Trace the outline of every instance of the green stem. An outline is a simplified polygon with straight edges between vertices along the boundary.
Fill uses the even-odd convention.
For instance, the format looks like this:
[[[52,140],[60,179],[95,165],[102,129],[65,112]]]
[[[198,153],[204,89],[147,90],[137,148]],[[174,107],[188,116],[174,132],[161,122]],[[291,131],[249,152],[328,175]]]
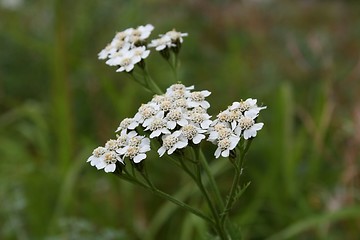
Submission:
[[[178,76],[177,72],[178,68],[178,59],[176,54],[173,53],[171,54],[169,59],[167,59],[167,63],[169,64],[172,71],[174,77],[175,83],[178,82]]]
[[[240,153],[239,161],[236,161],[234,164],[235,170],[235,174],[230,191],[230,192],[227,199],[226,204],[223,211],[221,215],[222,215],[220,221],[223,228],[224,228],[225,221],[227,217],[229,212],[233,206],[234,202],[236,199],[234,198],[236,193],[237,188],[239,184],[241,175],[242,173],[242,169],[244,161],[245,156],[251,144],[252,140],[248,140],[245,147]]]
[[[197,165],[196,163],[196,168],[197,172],[196,179],[194,179],[196,182],[199,188],[203,194],[205,198],[213,216],[215,221],[215,225],[214,226],[221,239],[226,240],[227,238],[226,233],[225,233],[220,221],[219,215],[211,199],[210,198],[208,193],[202,182],[201,173],[201,168],[199,162]]]
[[[224,202],[222,198],[218,187],[215,181],[215,179],[206,160],[205,156],[200,147],[199,148],[199,159],[202,165],[209,180],[209,183],[211,188],[215,194],[216,200],[217,203],[221,210],[222,209],[224,208]]]
[[[205,215],[200,211],[183,202],[178,200],[174,198],[170,195],[158,189],[152,184],[151,183],[152,187],[147,185],[135,178],[130,175],[116,174],[119,177],[124,180],[140,186],[146,189],[151,191],[156,195],[175,204],[199,217],[203,219],[212,225],[214,225],[214,221],[212,219]]]
[[[222,239],[226,240],[227,238],[226,234],[222,225],[221,225],[219,213],[217,211],[203,183],[202,182],[201,170],[199,161],[197,162],[192,161],[196,166],[196,175],[188,168],[184,162],[185,156],[180,156],[182,157],[178,161],[170,156],[168,156],[171,161],[177,165],[177,166],[182,168],[195,182],[202,194],[205,198],[215,222],[213,222],[213,226],[221,238]],[[194,154],[193,148],[191,148],[194,159],[198,158],[199,157]],[[179,161],[181,165],[178,164]]]
[[[145,84],[135,77],[133,72],[129,72],[129,76],[137,83],[143,87],[148,91],[152,92],[148,85],[148,84],[145,83]]]
[[[223,227],[226,219],[230,210],[230,205],[231,207],[232,203],[236,189],[239,183],[241,172],[236,166],[235,170],[235,174],[230,191],[229,195],[227,199],[226,204],[222,213],[222,215],[220,221],[220,222]]]
[[[146,81],[147,85],[151,91],[155,94],[163,95],[162,94],[164,93],[161,89],[151,77],[149,73],[148,72],[146,64],[145,67],[143,69],[145,81]]]

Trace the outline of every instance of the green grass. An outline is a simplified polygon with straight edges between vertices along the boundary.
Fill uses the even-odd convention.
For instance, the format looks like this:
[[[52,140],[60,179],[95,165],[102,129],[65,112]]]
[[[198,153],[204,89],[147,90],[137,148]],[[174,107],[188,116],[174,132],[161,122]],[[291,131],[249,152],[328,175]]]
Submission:
[[[230,1],[187,1],[175,4],[163,1],[48,1],[41,1],[25,2],[16,9],[8,9],[0,5],[0,149],[0,239],[208,239],[206,226],[200,219],[187,213],[141,189],[120,181],[113,176],[95,169],[85,162],[94,148],[114,136],[114,130],[122,119],[133,115],[141,103],[149,101],[151,96],[129,79],[97,59],[97,54],[110,40],[116,31],[148,23],[156,25],[152,37],[173,28],[189,34],[182,47],[180,78],[185,85],[195,85],[197,89],[207,89],[212,92],[210,113],[214,116],[232,102],[252,97],[269,107],[260,115],[265,125],[251,147],[245,167],[243,184],[252,182],[231,214],[234,225],[240,228],[244,239],[357,239],[360,221],[359,200],[359,157],[360,141],[359,112],[360,102],[359,59],[360,45],[359,16],[360,4],[353,2],[319,2],[263,1],[237,3]],[[149,166],[155,182],[163,189],[187,201],[199,202],[200,194],[189,185],[189,179],[181,174],[169,163],[153,154]],[[163,89],[170,85],[171,70],[159,56],[151,54],[148,67]],[[223,192],[230,188],[232,168],[222,158],[210,163]],[[204,144],[206,155],[211,155],[215,148],[210,144]]]

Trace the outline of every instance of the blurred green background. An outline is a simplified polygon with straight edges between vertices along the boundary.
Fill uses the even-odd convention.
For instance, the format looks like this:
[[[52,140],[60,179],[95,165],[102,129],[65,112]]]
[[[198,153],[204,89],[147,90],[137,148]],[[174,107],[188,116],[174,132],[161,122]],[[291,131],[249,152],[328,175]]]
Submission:
[[[243,183],[252,182],[232,213],[231,218],[241,229],[245,239],[358,239],[360,226],[360,191],[359,172],[360,130],[360,3],[356,1],[291,1],[282,0],[210,1],[198,0],[174,1],[152,0],[143,1],[61,0],[0,0],[0,239],[208,239],[206,226],[200,219],[185,212],[141,189],[119,181],[113,175],[98,171],[85,162],[94,148],[114,137],[114,131],[123,118],[133,116],[140,104],[149,101],[151,96],[128,78],[97,59],[97,54],[113,37],[116,31],[149,23],[155,26],[151,38],[174,28],[189,33],[182,48],[180,78],[185,85],[195,85],[198,90],[206,89],[212,91],[210,114],[215,115],[234,101],[253,97],[269,107],[261,113],[260,120],[266,124],[253,143],[245,166]],[[169,163],[154,155],[149,161],[151,173],[159,187],[185,200],[191,196],[191,203],[198,204],[200,195],[188,185],[189,180]],[[150,71],[163,89],[170,85],[171,70],[156,52],[148,60]],[[226,192],[230,188],[232,173],[230,164],[224,163],[216,176],[222,191]],[[209,156],[216,149],[211,144],[205,143]],[[217,164],[225,159],[218,159],[210,164]]]

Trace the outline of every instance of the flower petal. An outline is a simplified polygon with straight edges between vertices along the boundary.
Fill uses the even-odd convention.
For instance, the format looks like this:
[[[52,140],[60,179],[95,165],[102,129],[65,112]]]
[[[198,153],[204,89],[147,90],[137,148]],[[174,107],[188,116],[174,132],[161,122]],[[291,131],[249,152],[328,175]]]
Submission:
[[[218,158],[219,158],[219,157],[221,153],[221,149],[219,148],[217,148],[214,154],[215,157]]]
[[[157,152],[158,152],[159,156],[162,157],[166,150],[166,148],[162,146],[162,147],[159,148]]]
[[[196,135],[193,139],[193,143],[195,144],[199,144],[201,141],[201,140],[205,138],[205,135],[201,134]]]
[[[104,171],[108,173],[109,172],[114,172],[116,168],[116,165],[114,164],[110,164],[106,166],[104,170],[106,170]]]
[[[225,149],[227,150],[224,150],[221,154],[222,157],[228,157],[229,155],[229,149]]]
[[[133,158],[134,163],[138,163],[145,159],[146,158],[146,154],[139,154]]]

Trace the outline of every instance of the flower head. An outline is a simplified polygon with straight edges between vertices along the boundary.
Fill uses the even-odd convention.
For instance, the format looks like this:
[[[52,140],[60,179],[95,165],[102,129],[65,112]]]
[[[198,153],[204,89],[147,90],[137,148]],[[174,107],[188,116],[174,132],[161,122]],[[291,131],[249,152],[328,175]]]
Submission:
[[[188,33],[184,33],[178,32],[174,29],[170,31],[169,31],[164,35],[166,36],[169,36],[173,43],[183,43],[183,39],[182,37],[188,36]],[[161,35],[159,36],[165,36],[163,35]]]
[[[183,126],[180,130],[182,135],[187,139],[192,141],[195,144],[199,144],[201,141],[202,140],[206,138],[204,134],[207,131],[200,128],[190,124]]]
[[[159,148],[157,152],[158,152],[160,157],[167,151],[167,152],[169,155],[173,153],[176,149],[180,149],[186,147],[188,144],[188,140],[183,136],[182,136],[180,131],[177,131],[173,133],[168,135],[164,135],[162,138],[163,143],[162,147]]]
[[[126,40],[134,45],[140,41],[142,41],[148,38],[154,28],[154,26],[150,24],[146,24],[148,25],[142,26],[142,25],[137,27],[136,29],[130,28],[124,31],[124,32],[126,35]]]
[[[124,72],[122,71],[130,72],[134,67],[137,64],[143,59],[147,58],[151,50],[147,50],[145,45],[145,41],[149,36],[154,28],[150,23],[144,26],[140,26],[136,28],[129,28],[121,32],[116,33],[115,37],[112,40],[104,49],[100,51],[98,55],[99,59],[108,59],[105,64],[112,66],[119,66],[116,72]]]
[[[106,148],[102,147],[97,147],[99,148],[94,149],[92,154],[93,155],[88,158],[87,162],[91,162],[90,163],[91,166],[95,166],[99,161],[101,156],[107,151]]]
[[[175,47],[177,45],[173,44],[173,43],[170,37],[166,35],[163,36],[159,38],[155,39],[153,39],[148,45],[148,47],[154,47],[156,51],[161,51],[167,48]]]
[[[197,107],[201,106],[202,108],[206,109],[210,107],[210,104],[204,99],[211,94],[211,92],[206,90],[202,90],[204,91],[199,91],[191,92],[189,97],[188,100],[188,105],[191,107]]]
[[[239,137],[235,136],[230,136],[230,137],[222,139],[217,142],[217,146],[218,146],[214,154],[214,155],[216,158],[220,157],[220,155],[224,157],[228,157],[231,149],[232,151],[237,145],[240,139]]]
[[[127,118],[123,119],[120,123],[119,126],[115,132],[118,132],[129,129],[132,130],[136,128],[139,124],[137,121],[132,118]]]
[[[146,158],[146,152],[150,151],[150,140],[143,136],[139,136],[135,135],[130,138],[129,138],[126,146],[122,148],[117,151],[119,154],[129,158],[135,163],[139,163],[140,162]]]
[[[241,118],[240,118],[238,126],[239,130],[242,132],[244,139],[248,139],[257,135],[257,131],[261,130],[264,124],[262,123],[255,123],[255,118],[259,115],[255,113],[257,112],[255,111],[246,111],[244,116]]]
[[[121,162],[123,165],[123,161],[118,154],[114,151],[106,151],[99,159],[98,164],[97,162],[96,167],[99,171],[99,169],[104,169],[105,172],[114,172],[116,168],[116,165],[117,161]]]
[[[257,100],[255,99],[249,98],[244,101],[236,102],[235,102],[227,109],[232,110],[237,110],[243,113],[249,111],[253,112],[254,114],[258,114],[262,109],[266,109],[266,106],[262,107],[258,107],[257,104]]]
[[[148,119],[145,121],[144,122],[143,126],[146,127],[145,131],[151,131],[150,138],[152,138],[160,136],[162,134],[168,134],[172,133],[168,130],[166,121],[164,118],[164,114],[163,112],[159,112],[158,114],[153,117]]]

